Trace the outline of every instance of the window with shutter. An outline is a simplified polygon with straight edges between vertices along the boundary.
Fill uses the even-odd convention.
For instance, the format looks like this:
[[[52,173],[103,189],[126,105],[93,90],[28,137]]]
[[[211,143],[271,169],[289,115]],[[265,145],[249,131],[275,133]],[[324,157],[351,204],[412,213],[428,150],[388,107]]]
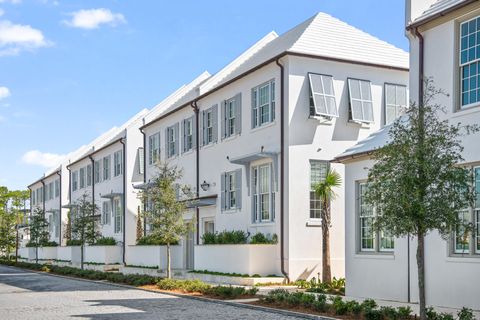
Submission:
[[[122,210],[121,206],[121,202],[120,198],[115,198],[114,201],[114,209],[113,207],[114,213],[114,231],[115,233],[119,233],[122,232],[122,216],[121,212]]]
[[[101,180],[101,162],[102,161],[98,160],[94,162],[94,181],[95,183],[99,183]]]
[[[171,126],[166,129],[167,157],[170,158],[177,155],[178,153],[178,138],[177,134],[178,130],[178,123],[172,126]]]
[[[203,128],[202,126],[203,140],[203,145],[207,145],[217,141],[218,131],[218,105],[215,105],[210,108],[203,111],[202,115]]]
[[[193,130],[193,117],[184,120],[183,123],[182,129],[183,137],[183,152],[186,152],[192,150],[194,144],[193,137],[194,139]]]
[[[354,79],[349,78],[348,81],[350,104],[350,120],[359,122],[368,123],[373,122],[373,106],[371,90],[371,85],[370,81]]]
[[[122,173],[123,159],[122,151],[121,150],[114,152],[114,175],[115,177],[120,175]]]
[[[110,164],[111,160],[110,156],[107,156],[103,158],[103,180],[109,180],[111,175],[111,171]]]
[[[254,222],[258,223],[265,222],[274,221],[274,194],[272,186],[272,181],[271,177],[272,173],[272,168],[271,164],[266,164],[253,167],[252,170],[252,184],[253,196],[252,200],[253,218]]]
[[[274,121],[275,117],[275,80],[271,80],[256,87],[251,89],[252,117],[252,129]]]
[[[237,169],[239,170],[222,173],[221,180],[221,199],[222,211],[226,211],[230,210],[241,209],[241,169]]]
[[[387,125],[393,122],[404,113],[407,107],[407,97],[406,86],[402,85],[390,84],[385,83],[385,124]]]
[[[338,113],[336,104],[336,100],[333,85],[333,80],[332,76],[324,75],[320,74],[308,73],[310,88],[310,116],[323,116],[329,118],[338,117]]]
[[[81,168],[80,171],[80,189],[85,188],[85,168]]]
[[[145,155],[144,152],[144,148],[140,147],[139,149],[138,147],[138,153],[137,151],[138,157],[138,173],[140,174],[144,174],[144,159]]]
[[[78,171],[74,171],[72,174],[72,190],[75,191],[78,189]]]
[[[160,158],[160,133],[152,134],[149,138],[149,164],[151,165],[156,163]]]
[[[86,182],[87,186],[91,186],[92,184],[92,165],[90,164],[91,165],[87,165],[86,174],[86,180],[87,180]]]

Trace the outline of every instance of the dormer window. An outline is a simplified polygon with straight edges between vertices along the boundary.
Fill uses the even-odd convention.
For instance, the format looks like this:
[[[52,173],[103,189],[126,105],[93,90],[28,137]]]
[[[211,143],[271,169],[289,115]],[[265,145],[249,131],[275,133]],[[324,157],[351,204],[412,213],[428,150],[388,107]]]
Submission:
[[[333,85],[333,80],[332,76],[310,73],[309,72],[310,94],[310,116],[320,116],[328,118],[338,117],[338,113]]]
[[[349,96],[350,104],[350,120],[355,122],[366,123],[371,123],[374,121],[373,116],[373,106],[371,89],[371,85],[370,81],[365,80],[353,79],[348,79]]]

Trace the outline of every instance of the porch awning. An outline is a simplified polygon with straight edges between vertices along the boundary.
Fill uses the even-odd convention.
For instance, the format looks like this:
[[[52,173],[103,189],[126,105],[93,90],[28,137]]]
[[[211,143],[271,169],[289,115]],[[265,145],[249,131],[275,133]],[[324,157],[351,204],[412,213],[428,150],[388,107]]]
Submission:
[[[115,192],[117,193],[113,192],[112,192],[108,194],[101,195],[101,198],[108,199],[112,199],[118,197],[122,197],[123,195],[123,193]]]
[[[69,209],[76,208],[79,206],[76,204],[66,204],[68,205],[63,205],[62,208]]]
[[[277,190],[278,182],[278,156],[279,152],[273,151],[262,151],[257,152],[235,157],[228,157],[230,163],[235,164],[242,165],[245,167],[247,188],[248,189],[248,193],[250,196],[250,177],[251,179],[250,171],[251,163],[258,160],[271,158],[273,167],[272,169],[274,181],[274,189]]]
[[[155,184],[156,183],[152,182],[148,181],[150,182],[142,183],[137,185],[133,185],[134,190],[135,189],[142,190],[146,190],[154,186]]]
[[[213,195],[211,196],[207,196],[194,199],[187,204],[187,208],[196,208],[201,207],[212,206],[216,205],[218,195]]]

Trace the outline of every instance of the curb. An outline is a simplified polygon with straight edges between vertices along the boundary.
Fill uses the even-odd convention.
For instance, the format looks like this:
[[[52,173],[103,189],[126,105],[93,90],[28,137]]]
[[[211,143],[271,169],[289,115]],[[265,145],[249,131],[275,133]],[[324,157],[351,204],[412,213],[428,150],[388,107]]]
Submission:
[[[46,276],[50,276],[72,280],[82,281],[92,283],[118,287],[128,289],[138,290],[151,293],[162,294],[176,297],[189,299],[206,302],[219,304],[242,308],[247,309],[260,311],[282,315],[305,319],[322,320],[339,320],[335,318],[328,317],[285,310],[242,303],[240,302],[235,302],[231,300],[222,300],[214,299],[198,296],[194,296],[176,293],[151,290],[123,284],[114,283],[103,280],[94,280],[72,277],[45,272],[17,267],[13,266],[3,265],[2,266],[13,269],[17,269],[31,272]]]

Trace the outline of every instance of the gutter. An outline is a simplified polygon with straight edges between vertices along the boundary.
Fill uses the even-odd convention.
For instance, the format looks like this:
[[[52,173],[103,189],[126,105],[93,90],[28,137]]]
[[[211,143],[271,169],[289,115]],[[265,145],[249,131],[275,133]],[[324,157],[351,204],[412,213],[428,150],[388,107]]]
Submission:
[[[123,253],[122,251],[123,264],[126,265],[125,253],[126,245],[126,224],[125,226],[126,218],[126,180],[127,178],[125,172],[126,174],[126,148],[125,139],[123,139],[119,141],[122,145],[123,149],[122,169],[123,181],[123,221],[122,225],[123,241]]]
[[[95,186],[94,179],[95,181],[94,172],[94,164],[95,166],[94,160],[92,156],[94,154],[88,156],[89,160],[90,159],[92,166],[92,198],[92,204],[96,205],[95,204]]]
[[[118,142],[120,142],[123,138],[124,137],[120,138],[119,138],[104,146],[96,150],[92,151],[88,154],[79,159],[74,162],[70,163],[67,167],[68,168],[78,163],[87,158],[89,158],[93,155],[113,145]]]
[[[433,15],[412,23],[406,27],[407,32],[408,31],[412,31],[416,33],[418,28],[419,27],[438,18],[442,17],[452,12],[467,6],[478,1],[479,0],[467,0],[453,6]]]
[[[284,67],[279,61],[281,57],[278,57],[275,62],[280,68],[280,74],[281,78],[280,85],[281,89],[280,92],[281,96],[280,103],[280,163],[280,201],[280,247],[281,269],[282,274],[286,277],[288,283],[290,281],[289,276],[285,269],[285,262],[284,249],[285,245],[284,236],[284,175],[285,149],[284,145],[285,141],[284,124],[285,113],[284,108]]]
[[[57,174],[59,177],[59,237],[59,246],[61,246],[62,242],[62,219],[62,176],[61,171],[58,171]]]
[[[200,196],[200,176],[199,178],[200,170],[200,157],[199,150],[200,152],[199,137],[199,108],[197,104],[197,100],[195,100],[191,103],[191,107],[192,107],[195,114],[195,120],[196,142],[195,140],[196,146],[196,192],[197,200]],[[196,241],[197,245],[200,244],[199,239],[200,239],[199,234],[199,209],[197,206],[196,211]]]

